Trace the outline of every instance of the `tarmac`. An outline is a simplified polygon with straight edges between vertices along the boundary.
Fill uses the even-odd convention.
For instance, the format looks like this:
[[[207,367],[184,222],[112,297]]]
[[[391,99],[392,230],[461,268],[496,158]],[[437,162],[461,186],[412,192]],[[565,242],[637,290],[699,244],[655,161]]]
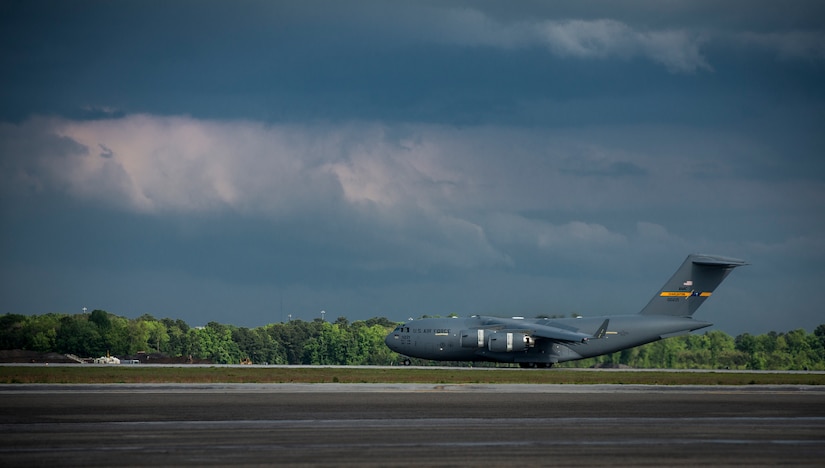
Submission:
[[[693,466],[701,464],[718,466],[821,465],[825,455],[825,388],[813,386],[657,386],[613,385],[268,384],[34,385],[0,385],[0,466],[400,466],[536,465],[543,466],[640,466]]]

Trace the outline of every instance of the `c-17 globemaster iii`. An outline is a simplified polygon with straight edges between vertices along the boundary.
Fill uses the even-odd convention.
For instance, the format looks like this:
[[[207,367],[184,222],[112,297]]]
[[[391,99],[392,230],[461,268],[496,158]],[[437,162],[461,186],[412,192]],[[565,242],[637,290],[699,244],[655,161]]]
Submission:
[[[587,358],[615,352],[711,326],[712,323],[692,319],[693,314],[734,268],[748,264],[741,260],[712,255],[692,254],[638,314],[566,319],[477,316],[466,318],[428,318],[412,321],[399,325],[386,337],[385,342],[390,349],[404,356],[403,364],[410,365],[409,357],[443,361],[488,361],[518,364],[522,367],[550,367],[556,363]]]

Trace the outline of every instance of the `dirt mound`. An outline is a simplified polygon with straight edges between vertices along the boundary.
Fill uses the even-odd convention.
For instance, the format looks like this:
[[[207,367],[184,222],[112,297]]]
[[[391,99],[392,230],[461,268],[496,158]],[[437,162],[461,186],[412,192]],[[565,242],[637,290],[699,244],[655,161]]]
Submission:
[[[14,349],[16,350],[0,350],[0,363],[76,363],[78,362],[65,356],[67,355],[52,352],[44,353],[34,351]]]
[[[149,354],[143,353],[139,353],[135,355],[116,356],[122,360],[132,360],[139,361],[140,364],[212,364],[212,361],[207,359],[199,359],[188,356],[170,356],[159,353],[153,353]]]
[[[0,363],[79,363],[63,354],[51,352],[43,353],[34,351],[14,349],[16,350],[0,350]],[[148,354],[144,353],[140,353],[135,355],[129,355],[117,356],[122,362],[126,360],[137,361],[141,364],[212,364],[212,360],[197,359],[187,356],[175,357],[157,353]],[[89,358],[88,361],[92,362],[94,358]]]

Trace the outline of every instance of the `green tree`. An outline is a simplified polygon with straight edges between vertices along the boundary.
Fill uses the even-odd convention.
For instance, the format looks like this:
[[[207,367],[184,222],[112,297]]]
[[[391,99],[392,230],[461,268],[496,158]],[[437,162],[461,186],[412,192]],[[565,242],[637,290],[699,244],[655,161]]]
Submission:
[[[242,327],[232,329],[232,339],[237,343],[241,353],[244,357],[249,358],[254,364],[260,364],[266,362],[275,362],[275,345],[271,337],[267,332],[265,328],[250,329]]]
[[[793,369],[800,370],[809,368],[812,364],[810,361],[811,348],[807,339],[807,333],[801,329],[796,329],[780,336],[783,342],[783,349],[787,357],[786,369]]]
[[[384,317],[378,317],[376,318],[371,318],[363,322],[368,327],[372,327],[378,325],[384,328],[388,329],[388,332],[395,328],[399,324],[391,321]]]
[[[341,365],[346,364],[346,333],[339,325],[325,322],[321,322],[317,329],[316,333],[308,339],[304,346],[304,354],[302,362],[314,365]]]
[[[108,331],[103,337],[107,349],[111,350],[111,354],[122,355],[129,355],[134,354],[139,350],[131,347],[130,330],[130,321],[123,317],[114,316],[110,315],[110,326]]]
[[[723,356],[730,357],[735,350],[735,342],[733,338],[723,332],[716,330],[706,332],[705,336],[707,337],[706,346],[708,347],[710,354],[709,368],[717,368],[730,367],[730,360],[724,364],[721,362]]]
[[[149,344],[149,331],[146,320],[138,319],[136,320],[130,320],[128,323],[128,335],[129,339],[128,348],[130,350],[134,350],[135,353],[142,352],[150,352],[151,348]]]
[[[46,314],[44,315],[27,317],[23,330],[24,335],[28,342],[25,349],[29,349],[40,352],[49,352],[54,350],[56,345],[57,332],[60,326],[60,322],[61,316],[57,314]]]
[[[19,314],[5,314],[0,317],[0,349],[27,349],[27,342],[24,330],[27,322],[27,317]]]
[[[156,320],[152,320],[148,321],[143,321],[146,328],[147,338],[147,344],[159,353],[162,353],[168,350],[169,336],[167,329],[164,323]]]
[[[819,324],[814,331],[814,336],[818,339],[820,348],[825,349],[825,324]]]
[[[238,364],[243,358],[242,353],[237,344],[232,339],[232,331],[230,327],[214,322],[209,322],[205,327],[201,328],[190,329],[189,333],[192,346],[192,355],[200,359],[209,359],[216,363],[225,364]]]
[[[348,364],[369,365],[387,365],[396,361],[396,354],[389,349],[384,342],[385,337],[396,325],[391,323],[389,327],[378,323],[369,326],[367,322],[356,322],[354,340],[357,344],[358,357],[354,357]]]
[[[168,338],[167,346],[168,348],[167,353],[172,356],[184,356],[188,355],[188,339],[187,339],[189,327],[184,321],[179,319],[175,320],[169,318],[165,318],[160,321],[166,326]]]
[[[101,338],[102,342],[101,346],[106,352],[116,355],[130,354],[131,349],[130,342],[129,321],[125,318],[116,316],[105,311],[96,309],[89,314],[88,318],[88,322],[94,324]]]
[[[106,352],[105,345],[96,325],[88,320],[87,316],[84,315],[66,316],[60,320],[60,325],[55,338],[55,344],[57,352],[66,353],[70,353],[83,356],[103,356]]]
[[[93,310],[89,316],[88,321],[94,323],[98,328],[99,332],[104,333],[111,327],[111,323],[109,315],[106,311],[95,309],[97,310]]]
[[[283,348],[287,364],[310,364],[304,361],[305,356],[304,347],[312,337],[318,335],[321,321],[308,322],[301,320],[294,320],[284,324],[277,324],[270,329],[270,333],[274,341],[280,343]]]

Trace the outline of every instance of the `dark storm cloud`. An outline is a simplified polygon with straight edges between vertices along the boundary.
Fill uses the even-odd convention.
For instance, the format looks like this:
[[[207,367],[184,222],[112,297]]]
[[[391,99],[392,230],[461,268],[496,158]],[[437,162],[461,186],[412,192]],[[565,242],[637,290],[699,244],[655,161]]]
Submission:
[[[89,116],[89,109],[119,109],[123,112],[182,113],[206,117],[237,117],[282,120],[358,118],[472,123],[526,121],[523,106],[538,99],[568,101],[578,95],[592,96],[611,91],[647,95],[674,80],[677,87],[682,79],[665,70],[704,73],[714,66],[702,50],[718,43],[747,44],[780,44],[791,31],[773,29],[765,36],[739,25],[737,29],[751,38],[744,43],[731,40],[732,31],[693,27],[701,14],[728,7],[698,6],[625,8],[625,13],[599,16],[588,6],[549,11],[541,5],[522,7],[519,14],[503,14],[494,2],[476,7],[458,4],[392,4],[369,2],[354,5],[251,2],[241,8],[221,2],[173,2],[169,4],[48,2],[44,4],[12,4],[3,27],[3,43],[15,45],[3,57],[3,110],[5,117],[19,119],[31,113],[57,112],[69,116]],[[695,12],[682,18],[672,13],[668,24],[644,21],[644,17],[660,17],[667,11]],[[566,116],[546,111],[528,118],[558,123]],[[594,107],[578,101],[588,112],[605,112],[605,105]],[[807,31],[811,42],[821,41],[821,30]]]

